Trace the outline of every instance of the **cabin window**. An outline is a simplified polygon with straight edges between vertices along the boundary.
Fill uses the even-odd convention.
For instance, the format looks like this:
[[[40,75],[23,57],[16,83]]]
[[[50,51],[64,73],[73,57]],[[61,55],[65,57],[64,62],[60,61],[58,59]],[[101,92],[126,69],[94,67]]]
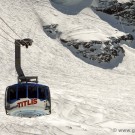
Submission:
[[[26,86],[20,86],[22,85],[18,86],[18,98],[26,98]]]
[[[9,86],[8,93],[8,94],[10,98],[8,99],[12,100],[15,100],[16,98],[16,87],[14,86],[10,87]]]
[[[39,87],[38,89],[39,95],[39,99],[45,99],[45,87]]]
[[[28,86],[28,98],[37,98],[37,87],[35,86]]]

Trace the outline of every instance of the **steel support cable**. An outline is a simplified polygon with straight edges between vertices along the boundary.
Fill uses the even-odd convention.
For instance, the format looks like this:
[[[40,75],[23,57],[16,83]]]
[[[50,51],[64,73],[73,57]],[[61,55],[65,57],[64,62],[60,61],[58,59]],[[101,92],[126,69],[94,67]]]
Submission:
[[[5,22],[3,18],[0,17],[1,20],[5,23],[8,28],[10,28],[10,30],[20,38],[21,38],[9,25]]]
[[[0,20],[2,20],[10,30],[20,38],[26,45],[27,46],[29,46],[17,33],[6,23],[2,17],[0,17]]]
[[[1,37],[14,44],[16,43],[12,41],[0,34]],[[20,44],[17,40],[16,42],[18,42]],[[15,39],[14,38],[14,40],[15,40]],[[24,41],[23,40],[23,42],[24,42]],[[20,46],[20,45],[19,44],[19,46]]]
[[[10,37],[15,40],[10,34],[0,27],[1,30]]]
[[[14,42],[13,42],[0,34],[1,37],[14,44]]]
[[[1,37],[14,44],[15,44],[15,43],[7,38],[0,34]],[[14,38],[14,40],[15,40],[15,39]],[[19,42],[18,41],[18,43],[19,43]],[[20,45],[19,44],[19,46],[20,46]]]
[[[0,27],[1,30],[5,33],[11,38],[14,40],[15,40],[11,35]],[[14,42],[5,37],[0,34],[0,36],[12,43],[14,43]],[[16,42],[20,43],[17,41],[16,41]]]

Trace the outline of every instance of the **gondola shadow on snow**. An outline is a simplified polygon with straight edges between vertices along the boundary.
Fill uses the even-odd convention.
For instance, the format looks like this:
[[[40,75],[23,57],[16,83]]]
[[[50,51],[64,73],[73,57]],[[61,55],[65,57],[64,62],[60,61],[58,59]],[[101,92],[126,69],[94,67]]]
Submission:
[[[79,12],[85,8],[90,6],[92,2],[92,0],[80,0],[80,2],[72,5],[65,5],[61,2],[56,2],[61,0],[49,0],[52,6],[59,11],[65,14],[70,15],[75,15],[79,13]],[[72,0],[74,1],[76,0]]]

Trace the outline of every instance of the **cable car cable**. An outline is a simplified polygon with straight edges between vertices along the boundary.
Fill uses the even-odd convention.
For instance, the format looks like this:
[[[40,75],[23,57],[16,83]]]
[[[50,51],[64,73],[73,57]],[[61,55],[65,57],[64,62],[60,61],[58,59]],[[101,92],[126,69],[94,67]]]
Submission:
[[[20,38],[21,38],[10,26],[6,23],[2,17],[0,17],[0,18],[6,25],[10,30]]]
[[[30,46],[23,40],[22,39],[10,26],[6,23],[2,17],[0,17],[0,18],[6,25],[11,31],[19,37],[22,41],[23,42],[27,45],[25,46]]]
[[[15,40],[11,35],[0,27],[1,30],[10,37]]]
[[[12,36],[0,27],[0,29],[10,37],[15,40]],[[14,44],[14,42],[12,41],[0,34],[1,37]],[[20,44],[17,40],[16,42],[18,42]],[[24,42],[24,41],[23,40],[23,42]]]
[[[13,42],[0,34],[1,37],[14,44],[14,42]]]

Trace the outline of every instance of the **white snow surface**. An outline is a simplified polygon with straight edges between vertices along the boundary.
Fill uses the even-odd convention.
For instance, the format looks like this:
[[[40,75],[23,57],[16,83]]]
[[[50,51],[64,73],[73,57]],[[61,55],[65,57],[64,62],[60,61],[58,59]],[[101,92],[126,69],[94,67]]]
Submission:
[[[118,0],[118,2],[122,3],[131,2],[133,0]]]
[[[88,64],[75,56],[69,49],[65,47],[57,40],[52,39],[44,33],[42,26],[50,24],[59,24],[58,29],[63,32],[62,36],[67,39],[75,39],[89,41],[93,39],[96,40],[106,40],[112,36],[116,37],[125,34],[125,33],[115,28],[109,23],[101,19],[90,7],[86,7],[75,15],[64,14],[53,7],[49,0],[11,0],[13,1],[5,0],[1,0],[0,5],[1,17],[16,31],[21,38],[31,37],[34,41],[33,46],[28,49],[22,47],[22,66],[26,75],[38,75],[39,79],[39,83],[45,84],[50,87],[52,100],[52,115],[35,118],[19,118],[5,115],[4,106],[4,94],[7,86],[16,83],[17,75],[14,65],[14,44],[9,42],[0,36],[0,70],[1,68],[0,81],[1,90],[0,103],[1,108],[0,115],[0,135],[76,135],[132,135],[135,128],[135,99],[134,97],[135,93],[134,89],[135,85],[135,50],[126,44],[121,45],[125,48],[125,56],[122,62],[115,69],[104,69]],[[19,38],[0,20],[0,27],[10,34],[15,39]],[[6,37],[14,42],[14,40],[9,37],[0,29],[0,34]],[[130,129],[130,132],[120,132],[119,129]],[[113,21],[117,24],[117,20]]]

